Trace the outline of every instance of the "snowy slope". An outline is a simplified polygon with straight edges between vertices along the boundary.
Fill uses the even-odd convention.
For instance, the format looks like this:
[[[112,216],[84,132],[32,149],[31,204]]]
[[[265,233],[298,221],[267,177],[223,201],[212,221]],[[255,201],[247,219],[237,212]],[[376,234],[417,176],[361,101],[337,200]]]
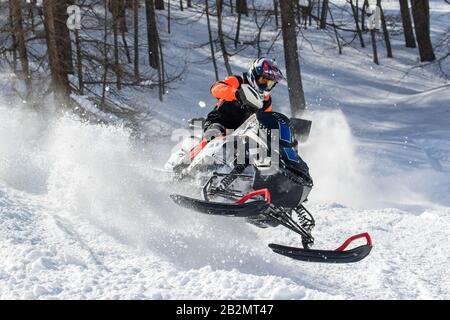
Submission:
[[[202,299],[450,299],[450,195],[450,86],[428,70],[414,70],[403,77],[417,53],[402,48],[402,38],[393,39],[394,52],[403,55],[392,62],[380,55],[382,66],[370,64],[370,52],[344,48],[344,56],[338,57],[335,49],[320,46],[329,39],[313,29],[308,33],[315,49],[301,41],[302,67],[309,110],[305,116],[313,120],[314,125],[310,140],[301,148],[302,156],[309,164],[315,184],[308,207],[314,214],[317,224],[314,234],[317,248],[335,248],[347,236],[364,231],[370,232],[374,240],[374,249],[367,259],[352,265],[327,265],[296,262],[274,254],[265,245],[270,242],[298,245],[299,238],[280,228],[262,230],[234,219],[205,216],[178,208],[168,198],[169,193],[188,191],[167,182],[163,174],[151,169],[161,166],[171,149],[170,130],[182,127],[185,119],[205,114],[214,101],[207,93],[214,76],[210,64],[192,64],[186,78],[167,94],[164,104],[157,102],[151,93],[134,93],[136,101],[149,104],[153,120],[147,127],[149,134],[164,130],[149,143],[133,140],[129,131],[119,126],[104,126],[82,123],[69,117],[32,112],[3,92],[4,99],[0,103],[0,260],[0,298],[75,299],[181,299],[185,298]],[[184,32],[177,46],[190,45],[199,34],[205,39],[205,20],[176,28],[171,37]],[[287,86],[280,83],[273,95],[275,109],[288,113]],[[435,32],[442,31],[449,22],[439,9],[432,21]],[[244,71],[249,60],[234,56],[232,61],[235,72]],[[188,59],[199,60],[209,52],[204,48],[191,51]],[[283,64],[279,42],[273,52]],[[1,74],[1,85],[7,89],[8,74]],[[185,53],[182,48],[170,54]]]

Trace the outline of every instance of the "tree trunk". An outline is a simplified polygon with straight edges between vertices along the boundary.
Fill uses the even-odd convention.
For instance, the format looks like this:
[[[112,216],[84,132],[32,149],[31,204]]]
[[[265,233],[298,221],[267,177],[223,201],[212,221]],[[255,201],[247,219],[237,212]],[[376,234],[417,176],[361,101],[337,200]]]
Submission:
[[[81,45],[81,41],[78,29],[75,29],[75,39],[77,54],[77,70],[78,80],[79,94],[82,95],[84,94],[83,70],[82,67],[82,60]]]
[[[301,73],[298,52],[295,20],[294,13],[294,2],[291,0],[282,0],[280,2],[282,30],[284,53],[286,64],[286,68],[290,105],[292,116],[298,116],[306,107],[302,83]]]
[[[181,0],[180,1],[180,10],[183,11],[184,11],[183,5],[183,1]]]
[[[217,12],[218,33],[220,45],[224,61],[224,62],[227,72],[228,75],[232,75],[232,72],[227,51],[226,50],[225,42],[222,27],[222,10],[223,0],[216,0]]]
[[[163,51],[160,43],[156,21],[156,16],[154,4],[154,0],[145,0],[146,7],[147,29],[148,44],[149,50],[149,61],[151,66],[158,71],[159,91],[159,100],[162,101],[164,88],[162,69],[160,61],[160,57],[159,53]]]
[[[128,5],[128,0],[121,0],[119,1],[118,2],[118,24],[121,35],[122,41],[127,59],[128,63],[131,63],[131,57],[129,48],[127,42],[126,38],[126,34],[128,31],[127,23],[126,18],[126,9]]]
[[[31,0],[30,3],[30,7],[31,25],[31,29],[33,33],[35,30],[35,11],[37,7],[37,0]]]
[[[128,31],[127,27],[126,18],[126,10],[127,4],[125,0],[115,0],[114,2],[118,1],[117,2],[118,10],[118,23],[120,30],[121,33],[124,33]]]
[[[350,0],[350,3],[354,19],[356,28],[356,31],[359,38],[360,42],[362,48],[365,48],[365,45],[361,30],[360,28],[358,19],[357,14],[358,9],[356,8],[355,7],[352,0]]]
[[[373,60],[375,64],[379,65],[378,55],[377,51],[376,36],[376,29],[371,29],[370,31],[371,35],[371,39],[373,52]]]
[[[411,17],[409,9],[408,0],[399,0],[400,4],[400,8],[402,19],[403,28],[405,39],[405,43],[406,47],[410,48],[414,48],[416,47],[416,43],[414,34],[413,30]]]
[[[411,0],[412,4],[412,13],[414,21],[416,37],[419,49],[420,57],[421,61],[432,61],[436,59],[433,49],[430,36],[430,27],[429,4],[429,0]]]
[[[383,31],[383,35],[385,42],[387,52],[387,56],[388,58],[392,58],[393,57],[392,50],[389,33],[387,27],[386,21],[383,10],[381,4],[381,0],[377,0],[377,5],[380,9],[381,19],[381,23]]]
[[[104,11],[104,29],[103,48],[104,52],[103,53],[104,62],[103,67],[102,88],[102,92],[101,105],[105,104],[106,92],[106,86],[108,69],[109,65],[108,61],[108,41],[107,43],[108,37],[108,4],[105,0]]]
[[[190,7],[188,8],[192,7],[192,0],[187,0],[187,7]]]
[[[362,9],[361,18],[361,25],[362,31],[367,31],[367,27],[365,23],[366,13],[366,9],[368,8],[369,4],[368,0],[364,0],[364,2],[361,11]]]
[[[279,25],[278,18],[278,9],[279,3],[278,5],[278,0],[273,0],[274,11],[275,21],[276,27],[277,29]]]
[[[116,74],[116,79],[117,89],[121,91],[121,68],[119,59],[118,36],[119,22],[120,24],[119,13],[119,1],[115,0],[117,1],[111,1],[110,3],[112,7],[111,9],[112,17],[113,36],[114,50],[114,70]]]
[[[171,31],[171,7],[170,0],[168,0],[168,5],[167,3],[168,9],[168,16],[167,20],[168,26],[168,32],[170,35]]]
[[[236,10],[238,15],[236,31],[234,43],[235,48],[237,48],[237,47],[239,40],[240,29],[241,21],[241,10]],[[238,2],[237,5],[239,6],[241,2]]]
[[[61,52],[66,50],[64,43],[68,43],[70,46],[70,39],[62,39],[60,34],[69,34],[68,30],[65,23],[66,19],[62,24],[58,19],[66,14],[66,9],[63,2],[62,5],[51,0],[44,0],[43,5],[44,23],[46,34],[46,38],[50,69],[53,89],[55,94],[56,102],[63,106],[68,106],[69,102],[70,89],[70,85],[68,77],[69,71],[67,60],[67,52]],[[65,28],[65,31],[61,31],[60,28]]]
[[[158,10],[164,10],[164,0],[155,0],[155,9]]]
[[[165,90],[165,78],[164,71],[165,73],[164,66],[164,59],[163,55],[162,46],[159,36],[158,31],[157,33],[157,38],[159,51],[160,61],[160,66],[158,69],[159,92],[159,100],[163,102],[163,97]]]
[[[312,0],[308,0],[308,17],[309,21],[308,23],[311,28],[312,25],[312,12],[314,4],[314,1]]]
[[[23,24],[22,13],[20,5],[20,0],[10,0],[10,14],[12,23],[13,33],[15,41],[15,47],[17,47],[19,54],[19,58],[21,62],[23,76],[27,89],[27,96],[30,92],[31,88],[31,79],[30,75],[29,68],[28,54],[25,41],[25,32],[23,28]]]
[[[154,6],[154,0],[145,0],[146,13],[147,27],[148,53],[149,57],[149,63],[151,67],[155,69],[159,69],[158,41],[157,36],[157,31],[156,18]]]
[[[335,35],[338,46],[339,54],[342,54],[342,47],[339,39],[339,35],[337,29],[331,10],[329,8],[329,12],[330,16],[332,22]]]
[[[211,28],[209,11],[208,0],[205,0],[205,6],[207,22],[208,30],[209,43],[210,43],[211,56],[213,64],[215,75],[216,82],[217,81],[219,81],[218,70],[215,55],[214,47],[214,43],[212,37],[212,33]]]
[[[140,78],[139,61],[139,0],[133,0],[133,5],[134,21],[134,77],[137,82],[138,82]]]
[[[318,0],[317,5],[317,18],[316,20],[317,26],[318,29],[320,25],[320,6],[321,8],[320,4],[320,0]]]
[[[320,29],[325,29],[326,27],[327,20],[328,8],[328,4],[329,4],[328,0],[323,0],[321,16],[320,23]]]
[[[295,0],[296,2],[295,1],[296,6],[297,22],[300,27],[301,24],[301,13],[300,4],[300,0]]]
[[[236,0],[236,9],[237,13],[243,14],[247,16],[248,18],[248,11],[247,0]]]
[[[17,43],[14,31],[13,18],[11,14],[11,10],[10,9],[9,22],[12,38],[12,44],[11,48],[13,59],[13,72],[16,73],[17,73]]]
[[[58,1],[53,1],[52,0],[55,14],[55,21],[56,35],[59,47],[59,52],[63,66],[69,74],[74,74],[74,67],[72,59],[72,50],[71,43],[70,32],[66,25],[68,18],[67,9],[68,5],[73,4],[73,0],[62,0]]]

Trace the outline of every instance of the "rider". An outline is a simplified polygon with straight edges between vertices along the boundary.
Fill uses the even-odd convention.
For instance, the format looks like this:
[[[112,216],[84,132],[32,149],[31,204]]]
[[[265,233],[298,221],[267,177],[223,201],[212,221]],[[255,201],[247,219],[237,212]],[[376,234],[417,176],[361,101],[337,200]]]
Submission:
[[[213,111],[209,113],[205,122],[205,130],[207,139],[210,140],[213,136],[226,135],[226,129],[236,129],[252,114],[258,111],[242,104],[239,94],[241,84],[248,84],[264,96],[264,101],[262,109],[266,112],[272,111],[272,103],[270,93],[277,83],[285,78],[273,59],[263,58],[255,59],[248,71],[241,76],[229,76],[223,81],[219,81],[212,85],[211,89],[211,93],[215,98],[219,99]],[[214,134],[207,134],[210,129]]]

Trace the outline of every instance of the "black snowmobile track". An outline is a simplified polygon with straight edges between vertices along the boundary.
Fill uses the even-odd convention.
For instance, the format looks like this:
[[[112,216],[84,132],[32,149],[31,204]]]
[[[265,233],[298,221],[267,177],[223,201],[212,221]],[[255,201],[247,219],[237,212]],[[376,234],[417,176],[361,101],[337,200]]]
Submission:
[[[256,216],[263,213],[270,205],[265,201],[254,201],[241,204],[226,203],[222,203],[205,201],[184,196],[175,194],[169,195],[175,203],[183,207],[187,208],[203,213],[213,215],[229,216],[238,217],[249,217]]]
[[[368,256],[373,246],[367,245],[363,245],[350,250],[341,251],[325,250],[318,250],[306,249],[291,247],[275,244],[269,244],[269,247],[276,253],[289,257],[293,259],[298,260],[309,262],[332,263],[350,263],[357,262],[363,259]]]

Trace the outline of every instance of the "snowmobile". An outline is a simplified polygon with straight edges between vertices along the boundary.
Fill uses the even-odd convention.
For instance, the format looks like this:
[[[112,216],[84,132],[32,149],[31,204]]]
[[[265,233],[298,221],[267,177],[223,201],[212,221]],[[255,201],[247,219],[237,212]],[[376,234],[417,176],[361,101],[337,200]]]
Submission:
[[[303,204],[307,199],[313,185],[308,166],[297,153],[298,144],[304,142],[308,138],[311,127],[311,121],[295,118],[290,119],[278,112],[266,112],[258,111],[248,118],[237,130],[225,136],[219,136],[207,143],[202,133],[188,137],[189,143],[185,142],[180,150],[174,153],[168,161],[165,168],[173,171],[176,179],[186,181],[200,188],[202,199],[176,194],[170,196],[177,205],[205,214],[243,218],[248,222],[262,228],[281,226],[286,227],[301,236],[302,248],[270,243],[269,247],[276,253],[301,261],[331,263],[347,263],[360,261],[370,254],[372,247],[371,236],[367,233],[358,234],[349,238],[335,250],[315,250],[310,247],[315,243],[311,232],[315,225],[315,219]],[[262,103],[262,97],[250,86],[242,85],[243,103],[258,109]],[[345,250],[352,241],[365,237],[367,243],[349,250]],[[191,128],[195,129],[195,124],[200,121],[191,121]]]

